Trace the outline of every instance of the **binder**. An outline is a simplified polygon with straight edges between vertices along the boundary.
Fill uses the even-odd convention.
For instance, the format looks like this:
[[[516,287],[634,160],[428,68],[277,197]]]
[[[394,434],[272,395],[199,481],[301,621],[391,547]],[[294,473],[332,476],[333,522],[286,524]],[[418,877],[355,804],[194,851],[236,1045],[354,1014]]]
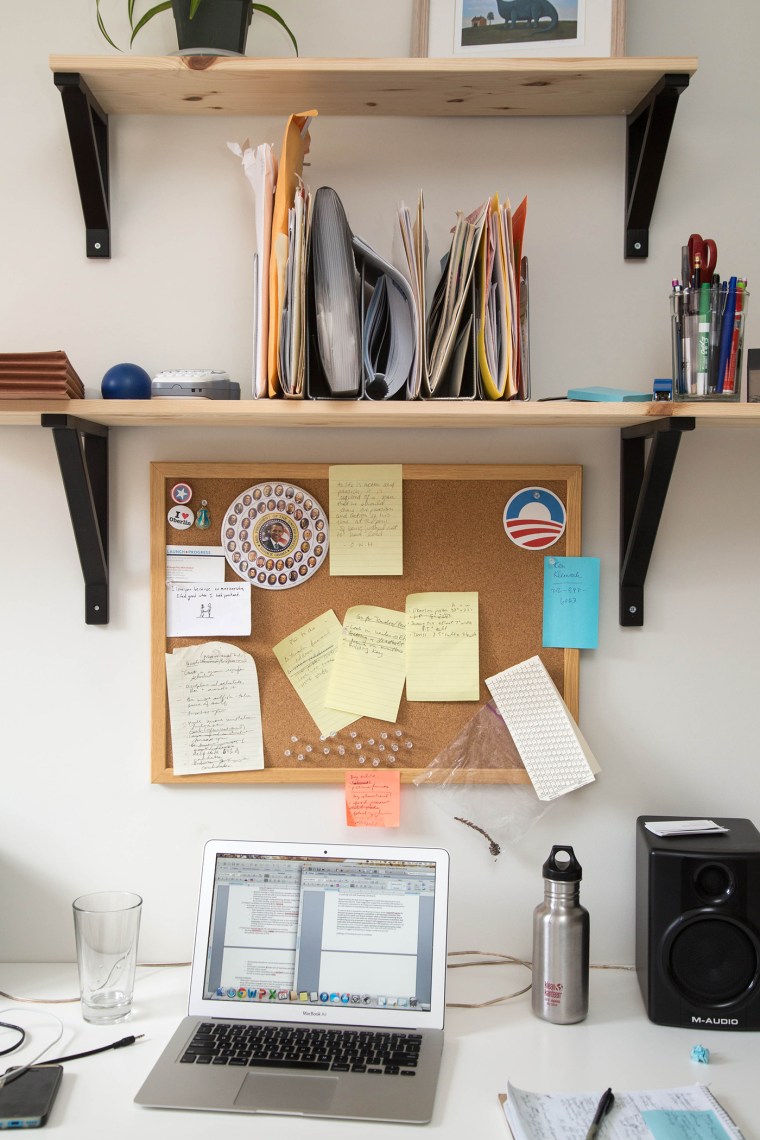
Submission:
[[[342,203],[335,190],[329,187],[320,187],[314,195],[308,251],[306,288],[307,388],[309,397],[320,399],[358,399],[362,390],[361,350],[362,346],[359,288],[360,281],[354,256],[353,239]]]

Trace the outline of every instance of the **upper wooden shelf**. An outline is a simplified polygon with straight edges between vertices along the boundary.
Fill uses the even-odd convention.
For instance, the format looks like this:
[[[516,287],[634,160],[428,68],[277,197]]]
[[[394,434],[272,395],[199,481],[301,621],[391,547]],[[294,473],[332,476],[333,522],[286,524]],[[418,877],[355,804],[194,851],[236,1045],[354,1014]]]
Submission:
[[[56,56],[49,58],[53,72],[80,74],[106,114],[283,115],[313,107],[328,115],[468,116],[589,116],[630,114],[666,74],[694,75],[698,61],[694,57],[492,60],[406,58],[332,59],[269,59],[214,57]]]
[[[306,428],[447,429],[489,428],[500,429],[550,427],[625,428],[661,419],[694,418],[699,425],[760,427],[760,403],[739,403],[720,406],[708,403],[588,403],[559,401],[493,403],[486,401],[460,402],[415,402],[299,401],[271,400],[211,401],[173,398],[142,401],[100,400],[0,401],[0,426],[39,426],[42,413],[68,415],[107,427]]]

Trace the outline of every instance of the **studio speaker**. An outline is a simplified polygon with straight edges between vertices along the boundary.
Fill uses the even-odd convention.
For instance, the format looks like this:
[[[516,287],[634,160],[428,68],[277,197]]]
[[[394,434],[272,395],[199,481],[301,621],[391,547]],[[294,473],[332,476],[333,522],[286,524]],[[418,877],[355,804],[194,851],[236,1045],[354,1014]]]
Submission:
[[[642,816],[637,819],[636,890],[636,969],[648,1017],[657,1024],[682,1027],[700,1026],[729,1030],[760,1030],[760,833],[748,819],[715,817],[715,821],[729,829],[726,834],[660,838],[645,828],[644,823],[679,817]]]

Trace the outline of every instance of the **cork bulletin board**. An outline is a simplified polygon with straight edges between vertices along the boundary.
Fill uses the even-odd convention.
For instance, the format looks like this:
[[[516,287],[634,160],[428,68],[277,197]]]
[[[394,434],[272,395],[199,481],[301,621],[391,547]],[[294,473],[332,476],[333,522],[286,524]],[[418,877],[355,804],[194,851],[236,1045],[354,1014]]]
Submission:
[[[252,636],[220,638],[252,654],[258,672],[263,730],[265,768],[258,771],[174,776],[164,654],[205,639],[166,637],[166,546],[222,546],[222,527],[237,496],[259,483],[283,481],[304,488],[329,516],[328,464],[151,463],[152,782],[183,784],[329,783],[342,782],[346,768],[356,768],[358,755],[398,769],[406,783],[428,765],[490,698],[484,679],[538,653],[576,720],[578,716],[579,650],[542,648],[543,572],[545,554],[572,556],[581,554],[581,466],[403,465],[403,575],[390,577],[330,577],[328,555],[314,574],[288,589],[252,588]],[[272,652],[272,646],[330,608],[341,622],[350,606],[368,604],[403,611],[407,594],[431,591],[478,591],[481,700],[464,702],[408,702],[403,694],[396,724],[363,718],[324,741]],[[540,487],[556,494],[566,509],[566,527],[559,541],[544,550],[528,550],[515,545],[504,532],[504,508],[513,495],[527,487]],[[209,529],[174,530],[168,523],[172,487],[180,481],[191,484],[194,508],[207,499],[211,522]],[[482,772],[484,782],[529,783],[522,765]],[[226,566],[226,581],[240,580],[230,565]]]

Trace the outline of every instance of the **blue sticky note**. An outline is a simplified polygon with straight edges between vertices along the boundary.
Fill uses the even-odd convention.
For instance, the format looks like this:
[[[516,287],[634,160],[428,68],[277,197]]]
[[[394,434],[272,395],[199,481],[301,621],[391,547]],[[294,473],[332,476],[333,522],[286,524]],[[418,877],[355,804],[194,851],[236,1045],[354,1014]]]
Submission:
[[[675,1110],[644,1110],[641,1114],[648,1129],[656,1140],[729,1140],[728,1135],[713,1111]]]
[[[582,648],[596,648],[598,644],[600,559],[592,557],[563,557],[551,555],[544,558],[543,647]]]

